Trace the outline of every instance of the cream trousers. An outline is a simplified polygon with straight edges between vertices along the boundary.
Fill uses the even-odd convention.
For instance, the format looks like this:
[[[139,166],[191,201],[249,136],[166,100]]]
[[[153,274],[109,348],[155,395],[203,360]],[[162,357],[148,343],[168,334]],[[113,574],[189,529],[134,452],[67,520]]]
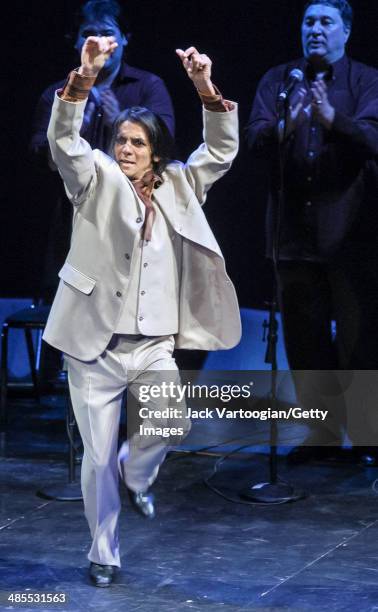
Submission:
[[[169,372],[172,380],[180,382],[177,366],[172,356],[174,345],[174,336],[153,337],[114,335],[105,352],[94,361],[84,362],[66,355],[70,393],[75,416],[82,439],[84,448],[81,475],[81,482],[85,512],[92,538],[92,545],[87,558],[92,562],[107,565],[121,566],[118,533],[118,520],[121,507],[118,484],[117,452],[120,416],[123,394],[126,388],[136,396],[139,385],[156,384],[160,372]],[[122,446],[123,470],[127,486],[134,491],[145,491],[155,479],[168,450],[168,441],[157,436],[143,441],[137,435]],[[186,436],[191,426],[187,419],[183,424]],[[164,399],[165,405],[169,405],[169,399]],[[164,407],[160,400],[159,409]]]

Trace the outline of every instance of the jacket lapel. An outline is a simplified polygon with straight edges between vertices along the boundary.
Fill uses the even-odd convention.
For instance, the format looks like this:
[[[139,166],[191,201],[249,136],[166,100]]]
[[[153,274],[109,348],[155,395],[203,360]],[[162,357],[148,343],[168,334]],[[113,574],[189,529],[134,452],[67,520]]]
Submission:
[[[172,182],[165,179],[163,183],[156,189],[154,189],[152,194],[153,198],[153,201],[156,201],[160,209],[161,209],[170,225],[177,231],[176,222],[176,213],[175,196],[175,192]]]

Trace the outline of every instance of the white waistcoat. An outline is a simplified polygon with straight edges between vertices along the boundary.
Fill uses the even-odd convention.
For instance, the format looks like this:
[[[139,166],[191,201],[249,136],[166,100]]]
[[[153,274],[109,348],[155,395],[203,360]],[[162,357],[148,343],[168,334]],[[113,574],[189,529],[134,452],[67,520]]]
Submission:
[[[178,333],[179,309],[179,293],[181,273],[181,259],[182,241],[180,236],[175,233],[168,220],[166,220],[158,205],[154,204],[155,212],[155,218],[150,242],[143,241],[137,233],[133,253],[133,258],[130,268],[130,281],[124,306],[115,333],[124,334],[141,334],[159,336],[174,334]],[[164,302],[164,309],[160,306]]]

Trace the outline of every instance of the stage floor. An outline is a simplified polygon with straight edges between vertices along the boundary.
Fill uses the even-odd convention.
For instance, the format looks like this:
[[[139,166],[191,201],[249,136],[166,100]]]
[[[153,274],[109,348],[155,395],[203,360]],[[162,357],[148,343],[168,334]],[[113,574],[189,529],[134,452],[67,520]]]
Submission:
[[[87,581],[89,533],[80,502],[47,501],[37,496],[36,491],[67,481],[66,440],[62,397],[50,396],[40,408],[22,398],[11,404],[9,431],[2,436],[0,532],[1,558],[0,563],[0,610],[108,610],[112,612],[177,612],[187,610],[222,611],[339,611],[364,612],[378,610],[378,503],[375,480],[378,476],[378,469],[358,467],[348,460],[321,462],[288,468],[284,456],[279,457],[279,476],[308,494],[303,500],[277,506],[250,505],[228,501],[206,487],[203,480],[211,474],[217,457],[209,455],[171,454],[163,466],[153,489],[156,496],[157,518],[151,522],[133,513],[123,488],[120,527],[122,565],[115,582],[109,589],[95,589]],[[228,497],[240,502],[239,491],[251,483],[265,481],[268,476],[268,458],[265,454],[244,452],[224,460],[212,483]],[[6,602],[6,596],[15,593],[64,593],[68,603],[31,605]]]

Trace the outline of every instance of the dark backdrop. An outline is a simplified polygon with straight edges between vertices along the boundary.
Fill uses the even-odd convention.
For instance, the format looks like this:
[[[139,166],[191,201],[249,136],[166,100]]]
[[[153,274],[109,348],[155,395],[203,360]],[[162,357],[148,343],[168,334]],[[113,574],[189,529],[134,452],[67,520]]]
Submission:
[[[303,4],[302,0],[129,0],[125,2],[133,35],[127,54],[129,63],[156,73],[164,78],[174,101],[177,123],[177,148],[182,159],[199,143],[201,135],[200,104],[174,53],[174,48],[194,45],[211,56],[214,62],[213,77],[225,96],[238,101],[240,105],[241,134],[246,122],[258,80],[268,68],[301,55],[299,28]],[[64,77],[79,62],[70,42],[65,36],[70,26],[72,12],[80,3],[76,0],[14,0],[3,13],[1,104],[2,161],[1,203],[1,282],[0,297],[38,295],[52,203],[46,196],[48,185],[42,184],[28,157],[28,144],[33,111],[41,91],[49,84]],[[207,215],[226,257],[228,270],[236,285],[242,306],[261,306],[270,294],[270,266],[264,259],[264,191],[266,179],[251,162],[242,142],[241,151],[232,170],[210,193],[206,207]],[[378,9],[376,0],[354,0],[356,17],[348,51],[355,59],[378,66],[377,24]]]

